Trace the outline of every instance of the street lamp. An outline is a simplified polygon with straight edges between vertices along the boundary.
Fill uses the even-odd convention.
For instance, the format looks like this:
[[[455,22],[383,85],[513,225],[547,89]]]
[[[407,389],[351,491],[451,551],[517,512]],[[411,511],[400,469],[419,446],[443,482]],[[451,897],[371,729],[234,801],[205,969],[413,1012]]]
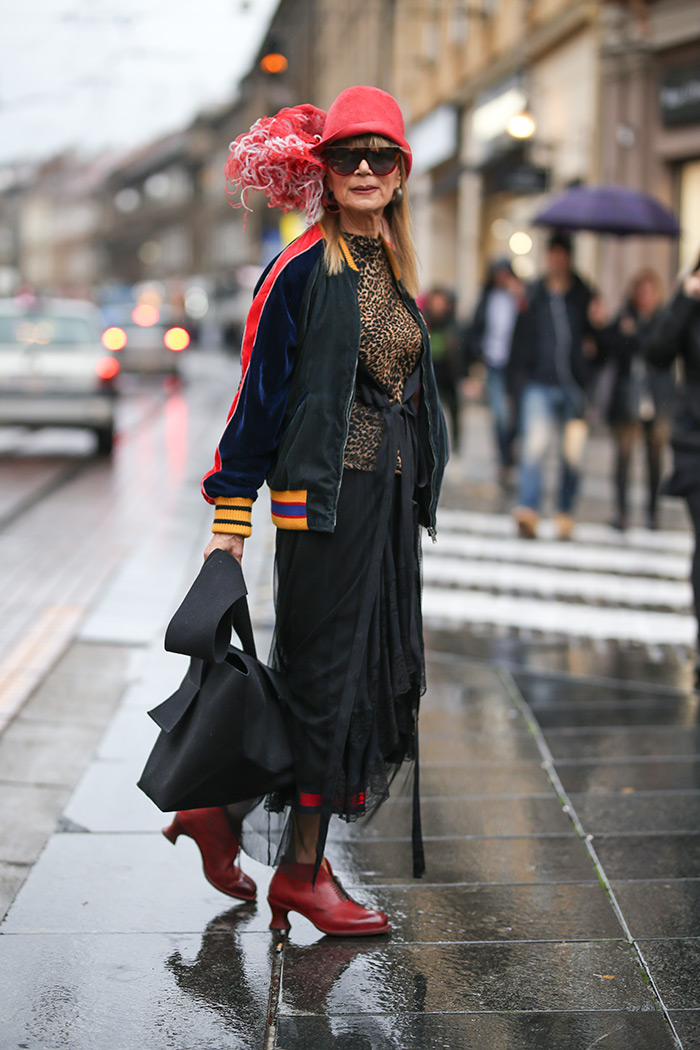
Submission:
[[[521,112],[512,116],[507,123],[507,132],[513,138],[522,141],[528,140],[534,136],[536,129],[536,123],[534,117],[527,109]]]

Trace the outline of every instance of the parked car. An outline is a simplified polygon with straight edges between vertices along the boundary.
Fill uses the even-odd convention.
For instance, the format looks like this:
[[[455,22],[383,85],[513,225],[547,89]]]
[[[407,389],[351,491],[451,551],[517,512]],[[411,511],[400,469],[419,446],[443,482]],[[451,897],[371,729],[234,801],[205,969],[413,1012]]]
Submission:
[[[0,299],[0,425],[20,425],[35,428],[47,426],[66,426],[90,429],[96,434],[98,453],[105,455],[112,451],[115,423],[116,378],[121,368],[115,355],[106,353],[100,341],[100,317],[96,307],[88,302],[54,299],[24,301]]]
[[[140,323],[132,319],[139,314],[131,308],[127,308],[120,317],[111,311],[112,323],[102,332],[102,341],[105,348],[117,353],[124,372],[177,374],[180,353],[190,345],[191,337],[190,331],[162,311],[153,310],[152,317],[144,312]]]

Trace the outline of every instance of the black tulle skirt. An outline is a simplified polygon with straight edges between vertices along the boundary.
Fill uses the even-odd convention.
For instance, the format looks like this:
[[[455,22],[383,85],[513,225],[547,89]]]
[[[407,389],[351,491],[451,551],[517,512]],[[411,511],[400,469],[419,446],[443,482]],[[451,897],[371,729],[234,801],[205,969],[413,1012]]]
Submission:
[[[405,760],[414,760],[413,829],[413,869],[418,876],[424,869],[420,822],[418,767],[418,709],[425,682],[421,603],[420,545],[416,493],[419,483],[415,401],[418,373],[406,383],[403,404],[392,404],[379,389],[358,384],[358,397],[382,410],[385,432],[374,471],[343,470],[334,533],[278,530],[275,557],[275,629],[270,664],[285,676],[292,696],[286,713],[294,758],[296,783],[293,792],[271,795],[244,826],[244,847],[262,859],[262,849],[251,850],[252,829],[273,863],[290,852],[290,811],[320,815],[316,857],[320,863],[332,814],[350,822],[372,814],[387,797],[392,778]]]
[[[288,713],[297,780],[294,798],[270,800],[273,806],[290,802],[300,812],[321,812],[331,773],[335,782],[327,809],[349,821],[373,811],[387,796],[391,775],[405,759],[414,759],[419,701],[425,679],[420,602],[419,536],[415,506],[411,500],[411,521],[403,520],[401,486],[409,480],[398,475],[385,479],[376,471],[345,470],[343,476],[334,533],[278,531],[276,551],[276,629],[271,663],[284,674],[292,692],[292,705]],[[393,487],[388,523],[381,529],[381,508],[385,485]],[[340,741],[336,729],[346,705],[347,729]]]

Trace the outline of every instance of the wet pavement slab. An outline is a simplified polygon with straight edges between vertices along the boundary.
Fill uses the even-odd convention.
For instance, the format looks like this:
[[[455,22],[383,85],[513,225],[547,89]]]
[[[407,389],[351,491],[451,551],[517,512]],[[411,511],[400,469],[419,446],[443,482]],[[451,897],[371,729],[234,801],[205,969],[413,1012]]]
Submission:
[[[700,878],[692,879],[678,879],[668,882],[660,880],[642,881],[612,882],[612,887],[633,936],[638,939],[695,937],[700,938]]]
[[[564,789],[572,793],[605,793],[643,791],[667,791],[700,790],[700,760],[692,757],[676,756],[671,759],[659,758],[621,760],[605,762],[565,760],[557,762],[557,770]]]
[[[477,766],[471,763],[433,765],[421,760],[421,795],[425,800],[433,796],[482,797],[494,796],[509,797],[521,795],[543,795],[551,798],[551,783],[541,761],[510,762],[506,765],[495,763],[481,763]],[[698,781],[700,785],[700,763],[698,763]]]
[[[194,934],[86,934],[3,936],[0,957],[0,982],[4,990],[2,1010],[2,1047],[61,1050],[137,1050],[140,1046],[155,1050],[217,1050],[234,1046],[246,1050],[260,1050],[263,1043],[271,947],[269,935],[242,934],[224,920],[223,929],[215,919]]]
[[[697,977],[700,970],[700,938],[678,938],[670,940],[641,941],[640,946],[654,976],[655,981],[669,1009],[692,1009],[700,1011],[700,982]]]
[[[463,1050],[541,1050],[545,1048],[565,1048],[569,1050],[587,1050],[598,1042],[610,1050],[665,1050],[677,1045],[672,1039],[668,1026],[661,1013],[639,1013],[620,1011],[572,1012],[551,1012],[428,1014],[422,1012],[375,1016],[307,1016],[281,1017],[278,1045],[286,1050],[394,1050],[443,1050],[448,1047]],[[688,1048],[697,1044],[685,1043]]]
[[[466,939],[469,943],[529,941],[582,941],[620,939],[621,931],[604,889],[598,882],[574,884],[501,885],[437,886],[382,887],[378,896],[382,906],[391,916],[393,935],[408,943],[431,942],[458,942]],[[363,889],[363,900],[367,900],[367,891]]]
[[[653,757],[695,757],[700,751],[700,729],[675,726],[628,726],[618,724],[601,728],[577,728],[550,730],[545,733],[547,743],[555,759],[578,759],[591,758],[599,760]]]
[[[700,1050],[700,1011],[686,1011],[670,1010],[670,1016],[684,1050]]]
[[[598,856],[609,878],[613,880],[632,879],[646,880],[695,879],[700,871],[700,832],[689,834],[622,835],[596,839],[595,846]]]
[[[551,792],[548,796],[466,799],[448,795],[423,799],[422,816],[427,834],[432,840],[439,837],[462,838],[477,836],[502,837],[571,833],[571,824],[559,801]],[[385,839],[411,835],[411,799],[387,801],[367,825],[362,839]],[[329,834],[331,839],[353,837],[353,830],[338,823]]]
[[[427,870],[423,880],[435,884],[575,882],[595,881],[596,875],[584,845],[575,834],[562,836],[494,838],[472,840],[425,840]],[[369,841],[331,842],[328,854],[335,868],[343,874],[343,881],[351,885],[415,884],[411,876],[411,842],[395,840],[387,845]]]
[[[597,836],[617,833],[634,834],[649,832],[693,832],[700,828],[700,791],[676,792],[642,792],[621,795],[588,797],[574,794],[570,797],[585,830]]]
[[[474,1011],[610,1009],[654,1010],[653,1003],[641,979],[632,948],[619,942],[548,944],[537,943],[416,945],[407,943],[367,948],[325,940],[310,946],[289,945],[286,954],[282,1013],[310,1012],[336,1014],[415,1012],[437,1013]]]

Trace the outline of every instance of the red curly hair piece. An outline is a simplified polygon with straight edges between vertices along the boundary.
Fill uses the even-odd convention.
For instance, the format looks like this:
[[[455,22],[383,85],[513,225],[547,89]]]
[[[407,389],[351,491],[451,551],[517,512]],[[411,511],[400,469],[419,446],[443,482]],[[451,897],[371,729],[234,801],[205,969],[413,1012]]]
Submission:
[[[274,117],[263,117],[254,123],[248,132],[241,134],[231,143],[229,156],[224,169],[227,184],[226,191],[229,201],[235,207],[245,207],[248,211],[247,197],[250,191],[262,191],[268,198],[268,207],[279,207],[285,212],[296,210],[305,212],[309,223],[316,221],[322,209],[323,183],[326,168],[322,157],[311,151],[321,139],[326,117],[326,113],[309,103],[280,110]]]

